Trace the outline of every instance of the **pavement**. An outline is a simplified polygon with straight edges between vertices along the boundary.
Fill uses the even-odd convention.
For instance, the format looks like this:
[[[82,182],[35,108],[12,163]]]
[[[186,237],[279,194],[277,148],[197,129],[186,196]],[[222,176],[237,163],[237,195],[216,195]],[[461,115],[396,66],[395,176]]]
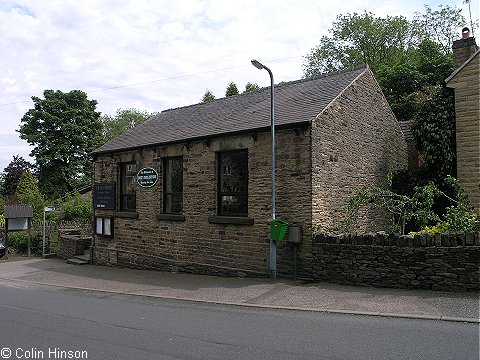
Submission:
[[[119,268],[91,265],[71,265],[59,259],[26,258],[21,260],[11,261],[0,260],[0,284],[8,286],[23,287],[38,285],[122,294],[242,306],[258,307],[378,316],[410,318],[479,323],[479,293],[454,293],[420,290],[391,289],[368,287],[358,287],[318,282],[295,281],[280,278],[273,282],[268,279],[256,278],[233,278]]]

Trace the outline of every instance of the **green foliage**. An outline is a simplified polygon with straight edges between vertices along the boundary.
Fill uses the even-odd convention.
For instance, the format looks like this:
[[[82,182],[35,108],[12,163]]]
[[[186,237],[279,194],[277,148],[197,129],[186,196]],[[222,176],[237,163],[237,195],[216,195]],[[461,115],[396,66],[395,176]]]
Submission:
[[[2,183],[3,183],[1,195],[5,196],[10,195],[14,195],[16,191],[20,177],[25,172],[31,172],[34,166],[20,156],[16,155],[6,168],[4,170]]]
[[[8,240],[9,252],[13,251],[16,253],[26,253],[28,249],[28,239],[29,235],[27,231],[19,231],[15,232],[9,232],[8,236]],[[41,252],[40,243],[37,241],[33,241],[38,237],[39,233],[32,230],[31,235],[31,251],[34,255],[35,253],[40,254]]]
[[[366,187],[357,191],[353,197],[349,200],[345,225],[350,226],[356,222],[359,209],[367,205],[371,205],[381,210],[388,224],[387,230],[391,233],[406,233],[406,227],[408,223],[416,230],[410,233],[426,232],[430,233],[450,231],[462,232],[467,231],[480,231],[480,216],[470,204],[467,196],[454,177],[448,176],[443,181],[443,189],[430,181],[421,186],[416,186],[406,191],[411,194],[398,193],[395,189],[395,176],[388,175],[388,188],[375,187]],[[439,200],[447,201],[449,205],[441,208],[441,212],[437,207]],[[425,182],[424,178],[419,178],[420,182]]]
[[[118,109],[115,116],[104,115],[100,118],[102,125],[102,130],[104,138],[104,142],[107,142],[119,136],[138,125],[143,123],[153,116],[157,114],[156,112],[151,113],[132,108],[128,109]]]
[[[79,90],[73,90],[68,93],[64,93],[60,91],[45,90],[43,99],[33,96],[34,108],[27,111],[21,120],[21,125],[19,131],[21,137],[34,147],[30,155],[35,158],[38,169],[38,178],[40,188],[45,195],[49,197],[61,195],[90,183],[92,167],[89,154],[102,143],[102,125],[99,119],[101,114],[96,111],[97,101],[88,99],[87,94]]]
[[[413,195],[409,196],[397,193],[392,190],[392,176],[388,175],[388,188],[383,188],[375,186],[371,187],[365,187],[357,191],[349,201],[347,210],[346,225],[350,226],[356,222],[359,209],[367,205],[371,205],[380,210],[384,216],[387,222],[387,231],[391,233],[405,233],[405,226],[408,221],[414,221],[421,227],[427,226],[432,220],[437,220],[438,217],[433,210],[434,198],[442,193],[437,188],[432,182],[420,187],[414,187]]]
[[[43,214],[44,199],[38,188],[37,183],[32,174],[28,172],[24,172],[21,176],[15,194],[21,203],[30,205],[33,207],[34,215],[34,219],[38,220],[42,218]]]
[[[207,102],[215,100],[215,97],[211,91],[207,89],[203,96],[201,100],[203,102]]]
[[[93,214],[93,209],[91,201],[84,200],[77,191],[73,196],[67,195],[66,201],[63,207],[63,212],[62,219],[70,221],[91,221]]]
[[[1,214],[0,217],[0,224],[5,224],[5,218],[3,214]]]
[[[416,13],[414,19],[410,21],[402,17],[375,17],[372,13],[339,15],[330,28],[331,36],[322,37],[319,45],[313,49],[304,59],[303,69],[305,78],[312,76],[345,69],[366,63],[371,67],[394,113],[399,120],[409,120],[415,115],[415,105],[418,101],[419,93],[426,85],[441,85],[454,69],[450,48],[457,31],[465,22],[460,10],[454,7],[440,5],[438,10],[433,10],[426,5],[424,13]]]
[[[409,120],[413,118],[417,109],[420,98],[420,93],[426,86],[443,84],[445,79],[453,70],[453,64],[452,55],[443,53],[440,45],[428,40],[424,40],[405,55],[405,61],[398,63],[379,66],[376,75],[383,92],[398,120]]]
[[[227,97],[237,95],[239,94],[239,91],[236,84],[234,82],[230,82],[226,89],[226,91],[225,96]]]
[[[413,21],[418,30],[417,31],[421,39],[429,39],[442,46],[444,52],[448,54],[453,41],[458,35],[458,29],[463,27],[466,23],[465,18],[461,15],[462,10],[458,8],[454,7],[439,5],[437,10],[432,10],[431,6],[425,5],[425,11],[422,13],[415,13],[415,17]]]
[[[242,93],[250,93],[255,92],[259,90],[259,85],[255,83],[253,83],[247,82],[246,86],[245,87],[245,91]]]
[[[415,27],[405,18],[401,16],[387,17],[386,18],[376,17],[371,13],[366,12],[362,14],[357,13],[337,16],[330,29],[331,37],[323,36],[320,40],[320,45],[312,49],[310,54],[306,56],[303,66],[304,76],[308,77],[345,69],[366,63],[375,71],[380,65],[400,63],[404,58],[412,43],[414,37]]]
[[[430,178],[437,182],[449,175],[456,176],[456,156],[455,115],[454,94],[452,89],[447,88],[440,86],[425,88],[423,92],[419,93],[419,97],[416,106],[416,111],[414,117],[415,122],[412,129],[417,143],[418,150],[424,155],[425,163],[424,167]]]
[[[447,232],[457,232],[480,231],[480,215],[470,203],[468,197],[460,186],[455,178],[449,176],[445,179],[445,183],[453,189],[455,194],[455,199],[448,197],[452,204],[447,208],[440,221],[433,226],[425,226],[419,231],[413,233],[427,233],[431,234]]]

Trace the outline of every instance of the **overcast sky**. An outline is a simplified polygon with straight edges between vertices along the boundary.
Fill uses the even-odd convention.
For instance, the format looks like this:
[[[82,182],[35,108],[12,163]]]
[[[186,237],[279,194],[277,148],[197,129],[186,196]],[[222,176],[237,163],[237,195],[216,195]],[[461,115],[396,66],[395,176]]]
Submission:
[[[85,90],[89,98],[98,101],[98,110],[105,114],[114,115],[118,108],[135,108],[153,112],[198,103],[207,88],[218,98],[223,97],[228,84],[233,80],[242,92],[247,82],[254,82],[262,86],[269,86],[268,72],[255,69],[250,63],[250,59],[259,59],[273,71],[276,83],[301,79],[303,58],[318,43],[321,36],[325,35],[338,14],[369,11],[378,16],[401,15],[411,19],[415,11],[422,11],[425,3],[436,9],[439,4],[457,6],[468,21],[468,5],[461,0],[428,1],[408,0],[373,1],[369,0],[327,1],[313,0],[119,0],[0,0],[0,172],[4,169],[17,154],[33,162],[28,156],[30,150],[28,144],[17,136],[23,113],[33,107],[31,96],[42,97],[45,88],[66,92],[75,89]],[[472,16],[478,18],[478,0],[471,0]]]

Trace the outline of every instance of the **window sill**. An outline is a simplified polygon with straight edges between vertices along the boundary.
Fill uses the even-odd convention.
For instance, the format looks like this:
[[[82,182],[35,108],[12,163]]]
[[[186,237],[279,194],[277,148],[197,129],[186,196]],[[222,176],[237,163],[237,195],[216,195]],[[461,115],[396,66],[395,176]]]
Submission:
[[[208,219],[209,223],[224,224],[248,225],[253,225],[254,223],[254,219],[252,218],[247,217],[225,216],[209,216]]]
[[[167,214],[161,213],[163,214],[157,214],[156,217],[157,220],[178,221],[185,221],[185,216],[180,214]]]
[[[139,217],[139,216],[138,212],[134,211],[115,211],[114,213],[114,217],[121,218],[127,218],[138,219]]]

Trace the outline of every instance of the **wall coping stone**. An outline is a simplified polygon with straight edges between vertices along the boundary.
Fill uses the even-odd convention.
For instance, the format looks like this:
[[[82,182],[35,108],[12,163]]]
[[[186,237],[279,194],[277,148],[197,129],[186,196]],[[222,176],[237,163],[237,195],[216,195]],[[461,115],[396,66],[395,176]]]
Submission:
[[[314,242],[328,244],[357,245],[384,246],[410,247],[414,248],[429,247],[435,247],[480,246],[480,232],[454,233],[428,234],[429,233],[410,235],[388,234],[384,232],[376,232],[378,233],[356,234],[351,233],[343,234],[319,233],[314,235]]]

